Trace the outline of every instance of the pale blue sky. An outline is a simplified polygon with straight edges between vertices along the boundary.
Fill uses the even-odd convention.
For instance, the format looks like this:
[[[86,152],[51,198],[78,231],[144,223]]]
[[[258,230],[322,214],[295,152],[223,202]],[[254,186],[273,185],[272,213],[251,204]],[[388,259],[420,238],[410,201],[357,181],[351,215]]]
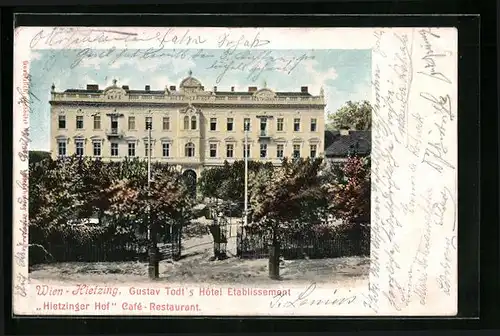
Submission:
[[[192,70],[192,76],[200,80],[207,90],[212,90],[213,86],[217,86],[219,91],[229,91],[232,85],[238,90],[246,91],[249,86],[262,87],[267,82],[267,87],[277,91],[300,91],[300,86],[308,86],[310,94],[317,95],[323,85],[327,105],[325,113],[333,113],[347,101],[369,100],[371,95],[371,50],[253,50],[247,54],[247,58],[265,55],[264,61],[243,61],[243,62],[262,65],[271,58],[280,60],[274,65],[281,68],[291,61],[286,71],[269,70],[253,76],[247,65],[246,70],[230,70],[220,77],[223,72],[221,68],[216,69],[212,65],[221,58],[223,50],[185,50],[164,50],[154,53],[143,50],[84,51],[80,50],[37,50],[33,55],[30,65],[31,91],[39,100],[34,99],[31,106],[30,126],[31,130],[31,150],[49,150],[50,115],[50,88],[53,82],[58,92],[68,89],[85,88],[87,84],[97,84],[102,88],[109,86],[115,77],[118,81],[118,85],[128,85],[130,89],[143,90],[145,85],[150,85],[152,90],[162,90],[167,86],[174,85],[178,87],[181,80],[188,76],[188,71]],[[231,55],[230,60],[235,62],[234,67],[242,61],[236,59],[236,55]],[[295,68],[288,74],[287,71],[296,64]],[[96,57],[100,53],[102,58]]]

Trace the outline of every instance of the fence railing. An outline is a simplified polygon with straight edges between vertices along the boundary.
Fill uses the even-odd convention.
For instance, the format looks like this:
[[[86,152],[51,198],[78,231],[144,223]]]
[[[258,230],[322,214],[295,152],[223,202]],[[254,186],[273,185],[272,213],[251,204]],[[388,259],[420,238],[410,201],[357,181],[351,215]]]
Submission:
[[[97,239],[82,243],[73,240],[63,241],[59,241],[56,243],[46,242],[42,244],[33,244],[30,248],[29,253],[30,265],[42,263],[61,262],[99,262],[130,261],[135,260],[140,261],[144,261],[148,259],[148,243],[144,236],[139,241],[107,240]],[[181,231],[176,230],[160,234],[158,238],[158,248],[161,259],[178,258],[181,254]]]
[[[286,259],[297,259],[308,258],[313,259],[359,256],[370,255],[370,243],[369,238],[361,239],[347,238],[346,236],[328,237],[310,235],[305,237],[297,238],[286,236],[280,239],[280,251],[282,256]],[[237,255],[242,258],[267,258],[269,255],[269,248],[270,240],[268,236],[254,233],[243,233],[240,231],[237,237]]]
[[[47,243],[43,245],[43,249],[39,246],[31,246],[29,252],[30,260],[30,264],[57,262],[71,262],[75,261],[88,262],[98,262],[121,261],[140,260],[147,257],[147,251],[145,246],[141,246],[133,243],[119,244],[100,242],[90,242],[87,244],[77,244],[73,242],[72,243],[56,244]]]

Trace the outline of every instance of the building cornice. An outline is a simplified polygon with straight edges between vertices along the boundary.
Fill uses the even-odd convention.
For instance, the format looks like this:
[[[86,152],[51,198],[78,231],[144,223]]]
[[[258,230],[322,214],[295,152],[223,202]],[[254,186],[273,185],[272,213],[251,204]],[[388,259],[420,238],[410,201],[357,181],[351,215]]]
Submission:
[[[138,103],[126,102],[110,102],[88,101],[80,101],[76,100],[72,101],[67,100],[63,101],[52,100],[48,102],[52,106],[81,106],[104,107],[144,107],[151,108],[174,107],[178,108],[186,106],[187,102],[152,102],[148,103],[142,102]],[[285,108],[292,109],[316,109],[320,110],[325,108],[326,104],[286,103],[245,103],[241,104],[235,103],[228,104],[216,103],[207,103],[199,102],[195,104],[198,107],[225,108],[254,108],[258,109],[265,108],[272,108],[281,109]]]

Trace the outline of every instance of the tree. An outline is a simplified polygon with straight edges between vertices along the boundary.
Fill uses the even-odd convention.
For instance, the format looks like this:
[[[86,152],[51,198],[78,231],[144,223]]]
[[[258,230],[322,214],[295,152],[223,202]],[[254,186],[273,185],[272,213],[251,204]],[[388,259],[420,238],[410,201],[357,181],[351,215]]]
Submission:
[[[189,217],[191,205],[188,189],[181,174],[168,165],[157,163],[152,165],[152,181],[150,195],[148,195],[147,180],[147,162],[138,160],[125,160],[115,167],[113,183],[104,191],[110,201],[110,205],[106,212],[107,217],[120,224],[117,228],[120,233],[127,234],[134,233],[138,230],[144,232],[148,229],[147,225],[148,205],[150,210],[149,215],[153,234],[160,233],[155,229],[165,229],[172,222],[180,224]]]
[[[312,159],[307,158],[292,160],[285,159],[280,167],[273,170],[262,170],[255,173],[251,180],[250,191],[250,221],[258,230],[270,233],[271,239],[269,261],[269,277],[275,279],[279,278],[279,268],[280,242],[284,234],[299,230],[315,221],[320,220],[317,208],[308,206],[323,197],[323,192],[321,188],[319,173],[322,166],[322,158]]]
[[[200,177],[198,181],[199,187],[201,193],[204,197],[213,198],[221,198],[224,193],[220,190],[220,183],[226,179],[227,172],[229,168],[227,161],[223,166],[219,167],[215,167],[203,170]]]
[[[372,108],[371,104],[367,101],[357,102],[348,101],[334,113],[328,115],[328,127],[333,130],[338,130],[346,127],[351,129],[360,130],[367,130],[371,129]]]
[[[81,194],[85,189],[85,181],[84,176],[88,174],[87,163],[83,158],[73,157],[56,160],[47,159],[30,164],[29,209],[30,243],[37,244],[55,243],[55,244],[86,241],[102,231],[100,227],[92,227],[85,225],[75,225],[74,219],[86,218],[88,200]]]
[[[225,162],[223,166],[207,169],[203,171],[198,182],[200,191],[204,197],[216,199],[210,205],[221,209],[219,210],[236,209],[238,213],[242,213],[244,201],[244,190],[245,168],[244,160],[240,160],[232,163]],[[264,163],[260,161],[249,160],[248,165],[249,175],[264,170],[270,171],[274,168],[272,163]]]
[[[209,198],[207,208],[213,220],[213,224],[209,227],[214,240],[214,257],[217,259],[225,258],[225,254],[220,249],[220,243],[227,243],[227,239],[221,231],[220,224],[226,221],[225,216],[242,216],[244,208],[244,196],[245,162],[242,160],[231,163],[225,161],[222,166],[208,169],[203,171],[199,180],[199,188],[203,196]],[[248,161],[248,171],[250,176],[260,171],[271,171],[274,166],[270,163],[264,163],[260,161]],[[224,215],[221,217],[217,216],[220,214]]]
[[[44,151],[29,151],[29,163],[36,163],[46,159],[49,159],[50,157],[50,152]]]
[[[370,157],[363,158],[352,154],[343,165],[333,167],[330,173],[331,181],[325,185],[330,203],[330,210],[337,218],[341,219],[348,224],[359,222],[369,222],[370,216],[371,175],[370,166],[371,162]]]

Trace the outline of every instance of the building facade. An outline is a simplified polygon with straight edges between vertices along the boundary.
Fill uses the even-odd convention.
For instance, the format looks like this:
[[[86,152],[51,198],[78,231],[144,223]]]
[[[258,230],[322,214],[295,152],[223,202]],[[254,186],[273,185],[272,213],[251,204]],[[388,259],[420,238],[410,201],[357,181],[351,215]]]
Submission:
[[[51,92],[51,154],[53,158],[75,154],[84,156],[99,157],[105,160],[121,160],[126,157],[148,157],[148,124],[151,124],[151,156],[153,161],[165,162],[176,166],[183,170],[192,170],[198,177],[203,168],[220,165],[226,161],[243,160],[245,152],[245,124],[248,128],[246,152],[250,159],[271,162],[278,165],[283,157],[302,156],[322,156],[324,151],[324,99],[322,91],[317,97],[310,94],[307,87],[302,87],[296,92],[276,92],[268,88],[249,87],[247,91],[236,93],[233,86],[230,91],[220,91],[215,87],[209,91],[191,74],[180,83],[179,89],[172,85],[156,92],[147,86],[142,90],[132,90],[127,86],[118,86],[116,80],[107,88],[101,89],[96,85],[87,85],[86,89],[70,89],[58,93],[53,85]]]

